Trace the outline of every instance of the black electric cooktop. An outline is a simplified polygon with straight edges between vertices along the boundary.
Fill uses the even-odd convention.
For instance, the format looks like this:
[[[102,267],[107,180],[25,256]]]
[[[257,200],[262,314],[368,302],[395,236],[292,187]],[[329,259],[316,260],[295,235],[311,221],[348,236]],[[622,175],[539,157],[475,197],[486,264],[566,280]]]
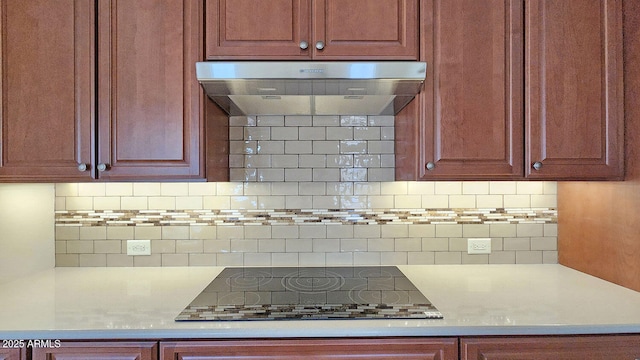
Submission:
[[[429,319],[441,319],[442,315],[396,266],[379,266],[377,267],[322,267],[226,268],[176,317],[176,321],[271,320],[341,319],[404,319],[408,318]]]

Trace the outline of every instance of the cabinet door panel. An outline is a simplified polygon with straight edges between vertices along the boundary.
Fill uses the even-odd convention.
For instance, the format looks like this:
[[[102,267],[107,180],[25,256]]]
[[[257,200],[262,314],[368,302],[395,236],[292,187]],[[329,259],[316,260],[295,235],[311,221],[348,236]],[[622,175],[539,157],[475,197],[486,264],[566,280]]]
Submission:
[[[501,338],[479,338],[461,339],[461,360],[551,360],[553,359],[578,360],[636,359],[640,357],[640,336],[621,336],[545,337]]]
[[[344,340],[340,339],[328,340],[258,340],[236,341],[200,341],[160,342],[160,359],[165,360],[175,359],[190,360],[241,359],[265,360],[270,359],[298,359],[323,360],[355,359],[416,360],[458,360],[458,343],[456,338],[425,338],[423,339],[354,339]]]
[[[241,59],[295,58],[308,59],[311,55],[310,49],[300,49],[300,41],[311,42],[310,35],[310,17],[311,13],[310,0],[271,0],[267,1],[253,0],[206,0],[206,59],[230,58]]]
[[[197,23],[202,20],[202,3],[197,1],[164,0],[119,1],[100,0],[99,5],[99,153],[99,163],[109,164],[108,170],[99,174],[101,179],[155,179],[198,178],[203,176],[202,155],[202,95],[194,73],[194,64],[201,56],[201,33]]]
[[[0,348],[0,360],[25,360],[26,358],[26,352],[23,350],[18,348],[16,349],[12,349]]]
[[[78,164],[85,163],[91,167],[94,112],[94,6],[88,1],[53,2],[49,0],[5,1],[0,2],[1,46],[0,94],[2,98],[0,125],[0,180],[38,180],[42,181],[90,179],[90,171],[78,172]]]
[[[526,175],[531,178],[575,179],[620,178],[623,174],[622,29],[621,0],[592,1],[588,0],[565,1],[561,0],[533,0],[527,2],[526,17],[526,36],[527,40],[526,59],[526,115],[527,121],[526,136],[529,146],[527,157]],[[534,170],[531,165],[539,161],[542,165],[541,170]]]
[[[425,2],[426,8],[423,12],[423,38],[424,57],[429,65],[424,89],[420,99],[423,107],[422,140],[424,150],[420,163],[419,176],[423,179],[451,179],[512,178],[522,176],[523,137],[522,92],[523,4],[521,0],[504,1],[500,0],[483,1],[469,0],[434,0]],[[426,169],[427,162],[435,166],[430,170]]]
[[[158,347],[157,342],[139,342],[135,341],[131,342],[76,342],[66,341],[62,340],[59,348],[33,348],[32,360],[132,360],[156,360],[158,357]]]
[[[418,0],[315,0],[313,14],[314,27],[314,45],[313,43],[314,58],[325,59],[401,59],[418,60]],[[320,40],[325,44],[322,50],[315,49],[315,44]]]

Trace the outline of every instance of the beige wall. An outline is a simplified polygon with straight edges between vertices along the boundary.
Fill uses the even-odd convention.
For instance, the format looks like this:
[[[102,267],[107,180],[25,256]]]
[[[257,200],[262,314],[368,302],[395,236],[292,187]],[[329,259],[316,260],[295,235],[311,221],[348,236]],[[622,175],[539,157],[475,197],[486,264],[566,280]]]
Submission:
[[[54,184],[0,184],[0,283],[10,281],[19,277],[42,270],[54,267]]]

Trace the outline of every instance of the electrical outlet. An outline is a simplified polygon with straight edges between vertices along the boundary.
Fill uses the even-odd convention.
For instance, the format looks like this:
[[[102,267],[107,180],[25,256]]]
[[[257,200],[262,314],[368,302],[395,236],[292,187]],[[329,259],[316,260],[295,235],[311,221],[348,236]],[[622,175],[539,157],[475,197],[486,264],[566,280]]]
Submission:
[[[127,240],[127,255],[151,255],[151,247],[150,240]]]
[[[468,238],[468,254],[491,254],[491,238]]]

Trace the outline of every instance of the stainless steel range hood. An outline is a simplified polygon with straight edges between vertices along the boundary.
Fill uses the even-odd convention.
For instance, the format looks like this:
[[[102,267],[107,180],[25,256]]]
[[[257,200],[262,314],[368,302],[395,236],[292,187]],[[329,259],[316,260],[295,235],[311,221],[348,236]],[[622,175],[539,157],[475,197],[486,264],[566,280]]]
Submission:
[[[385,62],[196,62],[196,76],[208,95],[212,99],[224,110],[231,115],[396,115],[421,89],[426,75],[426,62],[388,61]]]

